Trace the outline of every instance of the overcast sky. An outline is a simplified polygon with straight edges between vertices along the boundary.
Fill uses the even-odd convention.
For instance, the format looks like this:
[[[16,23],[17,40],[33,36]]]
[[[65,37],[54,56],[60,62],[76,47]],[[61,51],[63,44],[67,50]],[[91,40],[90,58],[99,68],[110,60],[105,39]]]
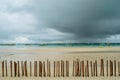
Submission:
[[[73,42],[120,42],[120,0],[1,0],[0,3],[0,43],[51,43],[56,43]]]

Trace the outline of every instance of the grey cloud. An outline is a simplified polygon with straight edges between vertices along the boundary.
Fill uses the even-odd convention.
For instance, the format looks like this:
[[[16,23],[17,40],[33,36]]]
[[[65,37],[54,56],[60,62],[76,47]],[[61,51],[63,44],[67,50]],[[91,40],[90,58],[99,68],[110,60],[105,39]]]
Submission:
[[[0,25],[1,29],[0,30],[1,34],[0,35],[0,39],[4,41],[5,39],[8,40],[12,40],[12,39],[17,37],[20,36],[26,37],[34,42],[42,42],[40,41],[47,42],[55,42],[59,41],[66,42],[64,41],[77,42],[104,42],[105,39],[111,37],[109,36],[119,35],[120,33],[120,4],[119,6],[120,1],[118,0],[29,0],[31,1],[27,3],[29,4],[19,7],[15,7],[10,4],[11,5],[4,5],[3,7],[4,1],[0,2]],[[10,15],[11,14],[12,14],[14,18],[14,14],[19,14],[16,16],[22,16],[20,17],[18,17],[15,21],[18,20],[17,24],[14,20],[13,19],[13,23],[10,22],[4,17],[1,18],[1,12],[5,14],[6,13]],[[30,17],[25,17],[21,18],[24,14],[28,14],[35,18],[37,22],[37,23],[34,24],[34,21],[28,21],[33,19]],[[51,29],[58,31],[57,32],[57,33],[54,31],[52,32],[48,30]]]
[[[53,28],[57,30],[65,33],[69,33],[74,34],[73,38],[77,38],[80,39],[82,38],[87,39],[89,40],[90,38],[97,39],[101,39],[106,38],[112,35],[115,35],[120,34],[120,10],[120,4],[119,6],[120,1],[116,0],[112,1],[114,0],[98,0],[100,1],[96,0],[49,0],[51,1],[43,0],[45,1],[41,0],[37,2],[36,1],[34,8],[35,11],[39,21],[43,20],[42,21],[43,23],[48,25],[47,27]]]

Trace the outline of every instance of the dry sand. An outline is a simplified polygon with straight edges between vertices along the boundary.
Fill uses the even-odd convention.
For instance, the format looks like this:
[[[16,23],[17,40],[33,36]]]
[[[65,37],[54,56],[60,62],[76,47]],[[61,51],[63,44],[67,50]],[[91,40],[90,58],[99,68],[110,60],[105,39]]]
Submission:
[[[70,62],[70,77],[58,78],[54,78],[52,74],[52,77],[48,78],[49,77],[45,78],[37,77],[38,78],[34,77],[21,77],[17,78],[19,77],[13,78],[13,77],[11,78],[9,74],[9,77],[1,77],[2,72],[1,69],[1,61],[0,64],[0,80],[62,80],[60,79],[65,80],[74,80],[72,79],[77,80],[120,80],[120,77],[116,76],[118,77],[100,77],[100,76],[92,78],[92,77],[87,78],[79,77],[72,77],[72,61],[77,59],[78,57],[80,60],[84,60],[87,61],[85,60],[93,61],[98,60],[98,64],[101,64],[100,63],[100,59],[109,60],[113,60],[113,61],[115,60],[120,61],[120,47],[73,47],[75,48],[71,47],[61,47],[63,48],[57,47],[59,48],[26,48],[10,49],[0,49],[0,61],[7,60],[9,62],[11,60],[16,61],[27,60],[28,62],[31,61],[47,61],[48,58],[51,62],[51,72],[53,75],[53,61],[62,60],[60,59],[65,60],[69,60]],[[98,71],[99,71],[98,74],[100,73],[100,70],[98,66]],[[9,72],[7,73],[11,73],[9,71],[10,71],[8,67]],[[28,75],[29,73],[29,68],[28,70]],[[101,65],[97,65],[99,66]]]

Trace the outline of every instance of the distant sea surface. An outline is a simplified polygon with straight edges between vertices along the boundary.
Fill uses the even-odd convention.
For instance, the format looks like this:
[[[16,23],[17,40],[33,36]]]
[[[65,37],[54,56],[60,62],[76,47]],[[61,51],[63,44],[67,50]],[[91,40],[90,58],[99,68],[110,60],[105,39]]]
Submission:
[[[0,44],[0,49],[3,48],[36,48],[49,47],[100,47],[113,46],[120,46],[120,43],[50,43],[46,44]]]

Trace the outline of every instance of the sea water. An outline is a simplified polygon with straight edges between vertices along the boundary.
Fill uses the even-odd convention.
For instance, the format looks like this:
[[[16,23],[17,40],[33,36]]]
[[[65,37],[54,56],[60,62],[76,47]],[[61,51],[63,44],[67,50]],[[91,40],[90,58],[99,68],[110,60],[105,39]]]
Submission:
[[[110,46],[108,47],[113,46],[120,46],[120,43],[47,43],[43,44],[0,44],[0,49],[3,48],[39,48],[50,47],[48,48],[53,47],[103,47]]]

